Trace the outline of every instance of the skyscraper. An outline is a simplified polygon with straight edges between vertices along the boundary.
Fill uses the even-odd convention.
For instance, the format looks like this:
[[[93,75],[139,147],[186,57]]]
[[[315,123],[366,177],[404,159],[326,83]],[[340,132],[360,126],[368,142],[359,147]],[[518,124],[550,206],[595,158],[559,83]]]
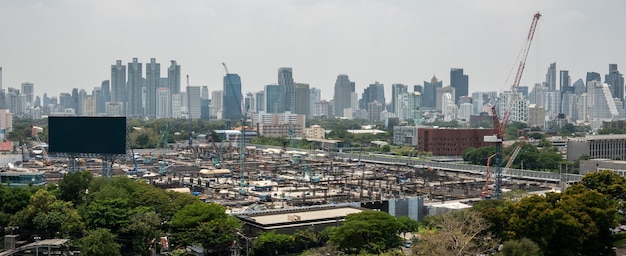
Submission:
[[[111,102],[117,102],[126,103],[126,66],[122,64],[122,60],[117,60],[115,65],[111,65],[111,80],[110,78],[111,86]],[[121,113],[125,115],[125,112]]]
[[[171,64],[169,68],[168,69],[168,86],[170,90],[170,94],[172,95],[176,93],[179,93],[181,89],[181,67],[177,63],[175,60],[171,60]]]
[[[351,100],[350,102],[351,93],[355,91],[355,83],[350,81],[348,75],[341,74],[337,76],[337,77],[334,89],[334,94],[333,99],[334,103],[333,110],[335,116],[343,116],[344,109],[351,107]]]
[[[436,102],[437,104],[436,96],[437,88],[442,88],[443,82],[438,80],[435,76],[433,76],[430,82],[424,81],[424,86],[422,96],[422,106],[425,107],[433,109],[437,108]]]
[[[459,98],[462,96],[469,96],[468,94],[469,82],[468,75],[463,74],[464,70],[461,68],[452,68],[450,72],[450,86],[454,88],[455,88],[455,95],[454,102],[456,105],[460,105],[459,102]]]
[[[211,92],[211,105],[212,111],[211,115],[221,119],[223,109],[223,103],[222,105],[223,97],[223,91],[221,90],[215,90]]]
[[[105,104],[102,89],[101,87],[95,87],[92,91],[92,99],[94,106],[94,114],[101,114],[105,113]]]
[[[548,88],[548,91],[556,91],[556,62],[550,64],[548,70],[546,74],[546,81],[544,82],[544,86]]]
[[[315,108],[316,103],[320,102],[321,100],[321,90],[314,87],[310,88],[310,98],[309,102],[310,106],[310,114],[311,116],[315,116],[316,114],[316,106]]]
[[[157,88],[156,96],[157,94],[156,103],[157,108],[156,111],[156,117],[157,119],[162,118],[168,118],[172,116],[172,114],[171,97],[170,92],[168,87],[159,87],[160,88]]]
[[[144,113],[142,103],[142,95],[143,79],[142,74],[143,70],[142,67],[142,63],[138,63],[138,58],[133,58],[133,62],[128,62],[127,98],[127,110],[128,108],[127,116],[132,117],[143,117]]]
[[[264,108],[266,113],[284,113],[284,98],[285,100],[284,93],[285,87],[281,85],[265,85],[265,99],[264,101],[266,104]]]
[[[624,99],[624,80],[623,76],[617,69],[617,64],[609,64],[609,72],[605,77],[605,83],[609,85],[609,88],[614,98],[617,98],[623,101]]]
[[[309,115],[310,101],[310,91],[309,84],[299,83],[294,83],[294,103],[295,101],[294,107],[291,112],[297,114]]]
[[[103,104],[102,105],[102,109],[105,110],[106,104],[106,102],[110,102],[111,100],[111,99],[110,80],[105,80],[101,83],[102,95],[102,100]]]
[[[242,86],[240,76],[236,74],[225,74],[223,81],[223,90],[224,94],[223,101],[223,109],[222,118],[229,120],[237,120],[241,119],[242,115],[241,100],[242,102]]]
[[[156,118],[156,114],[157,106],[156,102],[157,98],[157,88],[159,87],[160,79],[160,63],[156,63],[156,59],[152,57],[150,63],[146,63],[146,116],[152,119]]]
[[[21,93],[26,95],[26,101],[27,105],[32,106],[33,101],[34,97],[34,87],[33,83],[27,82],[25,82],[21,84]]]
[[[190,117],[193,119],[199,119],[201,115],[201,99],[200,95],[201,91],[201,87],[199,86],[187,86],[186,93],[187,91],[187,101],[188,117]]]
[[[390,112],[397,114],[401,113],[400,112],[400,107],[402,106],[402,102],[399,99],[400,95],[408,92],[408,86],[403,84],[392,84],[392,97],[391,108]]]
[[[202,86],[201,89],[201,99],[206,100],[210,99],[209,98],[209,93],[208,86]]]
[[[295,104],[295,90],[293,76],[292,68],[288,67],[283,67],[278,69],[278,85],[284,86],[285,91],[284,94],[284,111],[293,111]]]
[[[367,109],[367,104],[375,100],[382,104],[384,106],[386,103],[384,92],[384,84],[382,84],[377,81],[373,84],[370,84],[369,87],[365,88],[360,101],[359,104],[359,108],[363,109]]]
[[[586,76],[585,85],[589,86],[588,85],[589,82],[594,80],[600,82],[601,82],[601,77],[599,73],[595,72],[587,72]]]

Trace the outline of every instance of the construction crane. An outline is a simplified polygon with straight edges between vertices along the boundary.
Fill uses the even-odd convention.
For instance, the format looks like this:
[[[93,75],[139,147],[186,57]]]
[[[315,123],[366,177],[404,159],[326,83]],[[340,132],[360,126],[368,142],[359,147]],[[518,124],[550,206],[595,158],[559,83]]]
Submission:
[[[221,159],[221,150],[219,149],[218,148],[212,136],[209,136],[209,139],[208,139],[211,143],[215,151],[215,155],[213,157],[213,163],[215,167],[218,167],[220,163]]]
[[[191,114],[191,100],[188,99],[188,109],[189,126],[188,133],[189,139],[188,143],[190,150],[192,147],[193,142],[192,137],[192,126],[193,122]],[[189,93],[190,84],[189,83],[189,75],[186,75],[187,92]],[[188,95],[188,98],[189,98],[193,95]]]
[[[161,175],[165,175],[166,165],[166,159],[169,129],[169,123],[166,123],[166,126],[157,144],[157,149],[159,153],[158,156],[159,160],[160,158],[159,165],[159,174]],[[163,150],[162,154],[161,152],[161,147]]]
[[[241,118],[241,141],[240,156],[239,154],[240,160],[240,182],[239,193],[242,195],[247,195],[247,191],[245,187],[244,165],[245,157],[245,122],[247,118],[246,113],[247,115],[248,107],[247,105],[245,111]],[[232,84],[230,80],[229,72],[226,64],[222,63],[225,73],[225,77],[227,80],[229,85]],[[238,105],[238,109],[242,110],[240,100],[235,100],[236,104]],[[229,86],[234,96],[238,95],[233,87],[234,86]]]
[[[496,175],[495,198],[500,199],[502,195],[502,142],[504,138],[504,134],[511,114],[511,109],[516,98],[517,92],[524,70],[526,61],[538,21],[541,16],[541,13],[535,13],[533,17],[526,41],[519,56],[519,63],[514,81],[511,87],[511,96],[505,104],[502,119],[498,122],[498,116],[495,107],[492,107],[495,134],[495,138],[488,136],[485,139],[486,142],[494,142],[496,149],[495,157]]]

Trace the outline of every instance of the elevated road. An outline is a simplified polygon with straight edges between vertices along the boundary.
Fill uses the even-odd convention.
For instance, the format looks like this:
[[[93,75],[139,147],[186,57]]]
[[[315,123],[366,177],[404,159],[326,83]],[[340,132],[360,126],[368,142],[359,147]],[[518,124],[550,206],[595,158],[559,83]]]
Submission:
[[[404,157],[377,155],[370,155],[365,153],[360,156],[360,162],[375,164],[401,165],[422,168],[432,168],[432,170],[436,170],[469,174],[474,175],[485,175],[485,166],[456,163],[438,162],[413,159],[408,157]],[[509,169],[507,170],[503,170],[503,177],[515,179],[545,182],[551,182],[555,183],[562,182],[577,182],[582,179],[582,175],[574,174],[563,174],[537,171],[517,169]],[[359,161],[359,154],[343,153],[333,153],[334,157],[347,158],[351,161]]]

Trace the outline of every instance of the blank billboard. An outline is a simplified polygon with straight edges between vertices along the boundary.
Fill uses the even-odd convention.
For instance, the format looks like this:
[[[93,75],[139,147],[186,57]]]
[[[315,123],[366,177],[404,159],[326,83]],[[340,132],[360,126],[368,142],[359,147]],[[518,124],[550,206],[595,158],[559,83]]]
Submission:
[[[126,117],[83,117],[49,116],[48,121],[49,153],[71,153],[122,154],[126,154]]]

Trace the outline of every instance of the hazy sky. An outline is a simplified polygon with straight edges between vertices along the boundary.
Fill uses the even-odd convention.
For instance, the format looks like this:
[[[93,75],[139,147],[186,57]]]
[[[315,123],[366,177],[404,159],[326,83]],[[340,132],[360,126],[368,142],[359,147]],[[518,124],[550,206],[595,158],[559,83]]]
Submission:
[[[161,64],[161,76],[166,77],[169,60],[177,60],[182,69],[181,76],[190,75],[191,85],[208,85],[210,90],[221,90],[224,72],[221,63],[226,62],[230,72],[241,75],[244,92],[262,90],[264,85],[277,82],[278,67],[292,67],[295,81],[322,89],[322,98],[331,99],[337,74],[346,74],[355,82],[359,94],[371,83],[378,81],[390,88],[392,83],[421,84],[435,75],[449,85],[449,68],[463,68],[469,76],[469,91],[500,91],[510,87],[505,83],[528,33],[533,14],[538,11],[542,14],[528,59],[522,86],[543,81],[549,63],[557,62],[557,70],[569,70],[573,82],[592,70],[606,75],[609,63],[617,63],[622,73],[626,73],[626,1],[546,0],[504,1],[500,0],[384,1],[369,0],[349,1],[278,0],[248,1],[231,0],[217,1],[195,0],[168,1],[162,0],[41,0],[1,0],[0,5],[0,65],[3,69],[3,88],[20,86],[25,81],[34,82],[36,95],[48,94],[54,96],[75,88],[85,88],[89,93],[104,80],[110,79],[110,66],[120,59],[126,64],[136,57],[144,63],[155,57]]]

